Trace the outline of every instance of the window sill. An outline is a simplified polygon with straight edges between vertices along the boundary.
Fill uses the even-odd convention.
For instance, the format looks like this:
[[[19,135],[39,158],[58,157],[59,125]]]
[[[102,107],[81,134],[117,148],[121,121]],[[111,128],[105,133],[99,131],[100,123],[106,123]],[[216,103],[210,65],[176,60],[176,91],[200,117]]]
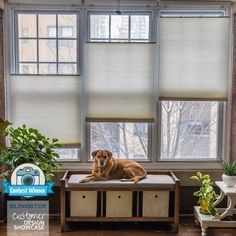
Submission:
[[[24,74],[12,73],[9,75],[22,76],[79,76],[82,74]]]
[[[197,170],[195,171],[204,170],[221,170],[222,168],[219,162],[220,161],[215,160],[213,161],[188,161],[170,162],[166,162],[150,163],[152,162],[146,163],[141,163],[146,169],[147,171],[168,170],[191,170],[189,171]],[[87,171],[91,171],[93,163],[68,162],[64,163],[63,162],[61,168],[59,169],[63,171],[68,170]]]

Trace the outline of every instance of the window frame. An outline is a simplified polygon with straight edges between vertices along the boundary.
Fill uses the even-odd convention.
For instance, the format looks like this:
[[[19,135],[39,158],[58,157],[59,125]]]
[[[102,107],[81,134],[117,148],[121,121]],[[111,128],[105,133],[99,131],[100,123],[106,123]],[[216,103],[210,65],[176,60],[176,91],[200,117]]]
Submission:
[[[122,11],[122,14],[120,15],[128,15],[128,20],[129,18],[128,25],[128,38],[111,38],[111,16],[114,15],[120,16],[113,11],[105,11],[107,10],[99,11],[91,11],[91,10],[87,12],[87,41],[90,42],[110,42],[108,43],[115,42],[127,42],[125,43],[132,42],[146,42],[148,43],[152,42],[152,38],[153,32],[152,33],[153,25],[153,12],[152,10],[144,11],[132,10],[134,11],[126,10]],[[149,16],[149,33],[148,38],[147,40],[143,39],[132,39],[130,38],[131,32],[131,15],[145,15]],[[91,33],[90,21],[91,23],[90,19],[91,15],[108,15],[109,17],[109,37],[107,38],[91,38],[90,31]]]
[[[133,9],[135,10],[122,10],[122,15],[128,15],[129,17],[128,38],[114,39],[111,38],[111,15],[117,15],[114,11],[108,10],[88,10],[87,13],[87,20],[86,24],[87,28],[87,41],[90,42],[105,42],[109,43],[118,42],[123,42],[128,43],[130,42],[135,43],[144,42],[148,43],[153,42],[154,34],[153,30],[155,27],[154,28],[155,23],[153,19],[155,14],[153,9],[149,10],[137,10]],[[109,17],[109,38],[92,38],[91,40],[90,33],[90,16],[92,15],[108,15]],[[145,15],[149,16],[149,33],[148,38],[147,40],[143,39],[132,39],[130,38],[131,26],[131,15]],[[148,127],[147,134],[148,138],[147,159],[133,159],[131,160],[137,161],[141,163],[149,163],[153,162],[153,155],[152,146],[153,140],[152,142],[153,134],[152,136],[153,130],[153,124],[149,123],[148,122]],[[90,137],[91,128],[90,123],[92,122],[86,122],[85,127],[86,125],[86,148],[87,158],[83,158],[82,156],[82,162],[93,162],[93,161],[90,157],[91,140]],[[127,123],[133,123],[128,121],[127,121]],[[114,122],[118,122],[116,121],[114,120]]]
[[[202,162],[206,163],[210,162],[211,163],[216,163],[218,164],[220,160],[229,160],[229,146],[227,142],[230,140],[229,134],[230,134],[229,126],[227,123],[230,119],[230,104],[231,96],[230,92],[232,88],[231,82],[232,80],[229,74],[229,91],[228,95],[229,99],[226,101],[215,101],[219,102],[218,109],[218,115],[217,120],[218,118],[217,139],[217,153],[216,158],[201,158],[171,159],[161,159],[161,101],[158,96],[158,108],[156,114],[160,118],[157,124],[157,149],[156,154],[157,152],[156,162],[161,163],[173,163],[174,165],[177,163],[193,163],[197,163],[201,164]],[[159,25],[159,18],[184,17],[189,17],[194,18],[194,17],[198,18],[212,13],[221,12],[218,16],[214,15],[212,17],[225,17],[229,16],[229,10],[225,7],[221,9],[216,8],[212,7],[206,7],[202,6],[202,7],[183,8],[175,7],[170,7],[167,9],[160,9],[159,14],[157,21],[157,25]],[[199,99],[194,100],[197,101],[208,101],[210,100]],[[189,15],[183,16],[184,13],[190,13]],[[159,41],[159,33],[157,36],[157,41]],[[194,101],[192,100],[182,99],[188,101]],[[158,64],[157,68],[159,69],[160,65]],[[231,55],[229,55],[230,59],[231,61]],[[172,98],[168,100],[173,100]],[[228,157],[223,157],[226,155]],[[205,16],[210,17],[212,16]]]
[[[46,75],[53,76],[53,75],[60,76],[71,76],[80,75],[81,56],[80,55],[81,48],[80,43],[80,10],[73,10],[69,11],[66,9],[47,10],[43,9],[36,10],[30,9],[24,8],[26,9],[13,9],[13,20],[12,25],[13,23],[12,30],[13,28],[12,37],[13,48],[12,53],[12,57],[14,60],[11,70],[12,74],[19,75],[39,75],[48,76]],[[36,37],[20,37],[18,31],[18,14],[36,14]],[[69,15],[76,15],[76,33],[75,37],[70,38],[58,37],[58,14]],[[56,15],[56,37],[39,37],[38,32],[38,23],[39,25],[38,16],[40,14],[51,14]],[[76,42],[76,60],[72,62],[59,62],[58,58],[59,50],[58,44],[59,40],[72,40]],[[19,40],[25,40],[29,40],[31,39],[36,40],[36,51],[37,49],[36,61],[20,62],[19,57]],[[39,40],[56,40],[56,62],[45,62],[39,61]],[[37,73],[31,73],[25,74],[19,72],[20,63],[31,64],[35,64],[37,67]],[[63,74],[59,73],[59,64],[72,64],[76,66],[76,74]],[[39,73],[39,64],[56,64],[56,73],[49,74],[45,74]]]

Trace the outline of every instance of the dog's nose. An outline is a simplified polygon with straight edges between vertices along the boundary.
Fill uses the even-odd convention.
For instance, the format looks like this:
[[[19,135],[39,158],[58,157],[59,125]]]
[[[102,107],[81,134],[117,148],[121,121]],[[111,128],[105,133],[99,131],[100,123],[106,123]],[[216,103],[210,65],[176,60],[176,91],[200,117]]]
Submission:
[[[104,163],[104,161],[100,161],[100,165],[103,165]]]

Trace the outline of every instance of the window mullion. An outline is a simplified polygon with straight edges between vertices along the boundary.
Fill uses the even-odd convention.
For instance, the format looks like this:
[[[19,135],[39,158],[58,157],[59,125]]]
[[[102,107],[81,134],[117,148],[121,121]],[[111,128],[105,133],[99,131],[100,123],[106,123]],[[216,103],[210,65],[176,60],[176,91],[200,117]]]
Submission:
[[[130,43],[131,31],[131,16],[129,13],[128,17],[129,15],[128,20],[128,40]]]
[[[111,14],[109,14],[109,42],[111,42]]]
[[[37,40],[37,74],[39,74],[39,26],[38,13],[36,16],[36,29],[37,27],[36,32],[37,36],[36,34]]]
[[[19,65],[20,67],[19,60],[20,62],[19,53],[19,37],[18,22],[18,12],[15,16],[15,31],[12,33],[15,35],[13,36],[17,38],[17,42],[15,43],[14,41],[15,45],[15,59],[16,65],[14,65],[15,69],[14,67],[14,71],[16,71],[16,73],[19,73]]]
[[[223,119],[224,115],[223,117],[224,111],[224,104],[223,102],[219,102],[217,109],[218,118],[217,116],[218,121],[218,125],[217,130],[218,130],[217,141],[217,158],[220,159],[222,158],[223,150],[222,140],[223,136]]]
[[[58,75],[58,14],[56,14],[56,72]]]

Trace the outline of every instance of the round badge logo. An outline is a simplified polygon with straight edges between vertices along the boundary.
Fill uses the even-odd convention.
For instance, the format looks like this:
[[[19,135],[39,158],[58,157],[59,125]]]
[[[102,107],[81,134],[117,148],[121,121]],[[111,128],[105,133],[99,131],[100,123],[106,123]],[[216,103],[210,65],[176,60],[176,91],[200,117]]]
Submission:
[[[25,163],[20,165],[13,171],[13,172],[11,176],[11,185],[34,186],[41,185],[45,185],[45,176],[43,172],[37,165],[30,163]]]

